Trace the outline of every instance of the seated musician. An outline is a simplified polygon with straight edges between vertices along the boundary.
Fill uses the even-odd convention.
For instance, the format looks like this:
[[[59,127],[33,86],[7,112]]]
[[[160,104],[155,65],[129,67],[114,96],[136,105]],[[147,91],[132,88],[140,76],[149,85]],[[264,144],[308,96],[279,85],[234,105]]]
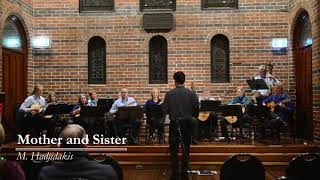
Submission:
[[[79,96],[78,101],[74,106],[71,112],[70,113],[71,116],[74,117],[74,123],[81,125],[82,127],[86,127],[85,124],[85,123],[80,117],[80,115],[81,107],[86,106],[88,105],[87,98],[87,96],[83,93],[82,92]]]
[[[112,114],[116,115],[116,119],[114,122],[117,132],[119,137],[123,137],[125,133],[125,126],[127,123],[128,122],[118,119],[117,118],[117,112],[119,107],[124,107],[137,106],[137,103],[134,98],[130,97],[129,96],[128,91],[126,88],[122,88],[120,94],[121,92],[121,97],[114,102],[109,112]],[[138,134],[140,126],[140,121],[136,120],[128,120],[134,123],[132,124],[133,128],[133,139],[131,138],[127,139],[129,140],[129,144],[133,144],[136,143],[135,140],[138,136]]]
[[[79,96],[78,102],[75,104],[70,114],[72,115],[70,116],[79,117],[81,108],[83,106],[88,106],[87,97],[85,94],[81,93]]]
[[[270,92],[271,93],[270,89],[272,89],[272,87],[279,83],[279,81],[275,78],[271,75],[273,74],[268,73],[267,66],[265,65],[261,65],[259,68],[259,75],[258,75],[253,79],[263,79],[269,88],[269,89],[266,89],[256,90],[259,91],[264,98],[268,96],[269,96]]]
[[[58,121],[58,116],[44,116],[44,118],[43,119],[48,122],[47,126],[48,125],[46,129],[48,130],[48,136],[53,137],[54,130],[57,119]],[[56,96],[55,92],[50,91],[47,96],[44,109],[43,111],[47,111],[46,110],[50,105],[54,105],[57,104],[56,97]]]
[[[95,90],[91,89],[88,94],[89,96],[88,101],[88,105],[91,106],[97,106],[98,99],[97,98],[97,92],[96,94]]]
[[[229,105],[235,105],[239,104],[240,105],[244,104],[247,100],[247,98],[245,94],[245,90],[243,88],[239,87],[238,86],[236,93],[236,97],[233,98],[229,103]],[[232,124],[230,123],[224,118],[220,120],[221,131],[223,138],[224,136],[226,141],[227,140],[229,139],[228,129],[227,131],[227,125],[228,125]],[[239,119],[233,124],[235,124],[235,126],[241,127],[241,123],[239,120],[243,118],[237,117]],[[241,131],[240,133],[242,133]]]
[[[198,116],[199,122],[199,128],[197,128],[199,131],[199,135],[198,133],[199,138],[205,136],[210,139],[211,138],[210,135],[212,131],[214,134],[214,136],[216,136],[215,129],[216,131],[217,123],[217,118],[216,114],[211,111],[207,112],[200,111],[199,118]],[[199,98],[200,105],[201,105],[201,101],[206,100],[212,100],[212,101],[216,100],[215,98],[211,96],[210,92],[211,91],[206,88],[203,91],[202,97],[201,95]],[[211,132],[205,132],[201,130],[206,129],[209,131],[211,130]],[[203,115],[204,118],[208,117],[206,118],[208,119],[201,119],[200,115]],[[201,111],[201,106],[200,108]]]
[[[49,93],[48,91],[48,95],[46,101],[46,105],[55,104],[57,103],[56,99],[56,95],[55,92],[50,91]]]
[[[272,130],[274,140],[280,140],[280,130],[284,128],[288,128],[288,124],[292,114],[293,109],[293,105],[291,104],[291,100],[289,95],[285,92],[284,91],[283,86],[284,85],[280,84],[276,86],[275,93],[263,100],[263,105],[267,105],[271,110],[271,118],[269,122],[269,126]]]
[[[147,100],[143,108],[146,113],[147,117],[147,123],[149,126],[149,136],[146,143],[149,144],[150,144],[153,138],[153,134],[156,128],[158,130],[157,134],[158,136],[159,144],[163,144],[163,138],[164,126],[163,124],[165,120],[165,116],[164,115],[160,116],[155,115],[148,112],[150,107],[151,109],[152,107],[152,105],[158,105],[161,103],[161,99],[159,97],[159,93],[160,95],[159,89],[155,88],[151,91],[151,99]]]
[[[26,113],[26,117],[27,121],[26,125],[32,127],[34,131],[33,132],[35,136],[39,136],[40,134],[44,129],[44,121],[42,121],[42,115],[40,114],[43,110],[43,108],[45,105],[45,98],[41,96],[43,91],[43,86],[39,84],[36,84],[34,87],[32,94],[28,97],[25,100],[21,105],[19,109],[19,111]]]

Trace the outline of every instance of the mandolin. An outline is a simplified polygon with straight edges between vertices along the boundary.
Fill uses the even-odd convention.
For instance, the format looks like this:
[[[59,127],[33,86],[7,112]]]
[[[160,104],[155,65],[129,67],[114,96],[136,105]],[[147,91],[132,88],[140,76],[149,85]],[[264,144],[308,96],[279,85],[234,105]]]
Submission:
[[[226,116],[224,117],[226,121],[227,121],[231,124],[235,123],[238,119],[237,116]]]
[[[199,112],[199,114],[198,119],[201,121],[206,121],[210,115],[210,111],[203,111]]]
[[[273,101],[267,104],[267,107],[271,109],[269,110],[272,112],[274,112],[277,107],[282,103],[294,103],[295,101],[295,99],[293,98],[289,98],[291,99],[287,99],[282,101],[278,103],[276,103]]]
[[[32,104],[30,108],[30,112],[33,117],[35,115],[42,112],[44,108],[45,107],[39,104]]]

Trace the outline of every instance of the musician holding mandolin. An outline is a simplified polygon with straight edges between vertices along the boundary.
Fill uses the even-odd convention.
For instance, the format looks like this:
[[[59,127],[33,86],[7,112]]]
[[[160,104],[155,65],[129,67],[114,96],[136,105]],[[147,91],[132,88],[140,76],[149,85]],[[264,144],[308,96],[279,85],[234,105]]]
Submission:
[[[25,100],[21,105],[19,110],[24,112],[27,113],[40,113],[42,109],[45,105],[45,98],[41,96],[43,92],[43,86],[39,84],[36,84],[34,87],[32,94],[28,97]]]
[[[227,126],[231,124],[235,124],[237,126],[241,126],[241,123],[243,123],[237,120],[241,117],[231,117],[230,116],[231,120],[229,120],[225,118],[221,119],[220,122],[222,136],[226,137],[225,138],[225,140],[229,140],[229,136],[227,128]],[[229,103],[229,105],[237,105],[235,104],[243,105],[247,100],[247,98],[245,94],[245,90],[243,88],[239,87],[238,87],[236,91],[236,97],[232,98],[232,99]],[[228,121],[236,121],[233,123]],[[242,133],[241,131],[240,133]]]
[[[26,113],[26,118],[28,123],[27,124],[29,127],[30,125],[33,130],[33,132],[35,136],[39,136],[41,131],[43,130],[43,126],[42,121],[41,122],[42,116],[38,114],[41,113],[45,104],[45,98],[41,96],[43,91],[43,86],[39,84],[36,84],[34,87],[32,94],[28,97],[25,100],[21,105],[19,109],[19,111]]]
[[[217,127],[217,118],[216,114],[211,111],[200,111],[199,114],[198,121],[199,119],[199,127],[196,127],[197,132],[195,133],[198,138],[206,137],[210,139],[211,138],[210,135],[213,131],[215,137],[216,135],[215,131]],[[204,88],[202,96],[199,97],[199,102],[207,100],[213,100],[211,101],[221,100],[221,96],[217,99],[211,96],[210,91],[209,89],[205,88]],[[206,132],[202,130],[212,131],[211,132],[208,132]],[[199,103],[200,105],[202,104],[200,103]],[[200,109],[201,110],[201,106]]]
[[[263,105],[269,107],[271,112],[271,118],[269,122],[269,127],[271,127],[273,135],[273,139],[276,140],[280,141],[280,130],[284,128],[288,128],[288,124],[292,114],[293,108],[292,101],[293,101],[290,97],[286,92],[284,92],[283,86],[284,85],[280,84],[276,86],[275,91],[276,92],[262,101]]]

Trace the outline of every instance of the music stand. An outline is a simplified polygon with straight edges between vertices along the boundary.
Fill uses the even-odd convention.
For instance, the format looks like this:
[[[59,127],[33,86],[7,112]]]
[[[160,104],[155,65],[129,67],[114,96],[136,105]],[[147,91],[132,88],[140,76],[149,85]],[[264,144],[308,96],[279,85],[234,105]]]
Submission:
[[[234,123],[241,120],[243,114],[242,110],[242,106],[237,104],[233,105],[221,105],[219,108],[219,112],[221,112],[223,117],[227,118],[227,116],[229,116],[231,120],[231,121],[235,121],[233,122],[231,122],[227,121],[231,124],[235,124]],[[233,125],[231,125],[231,136],[233,139]],[[234,119],[235,116],[238,119]]]
[[[207,100],[201,100],[200,105],[200,111],[214,111],[221,105],[221,101]]]
[[[105,113],[105,109],[104,106],[85,106],[81,107],[80,113],[80,117],[104,117]]]
[[[60,103],[56,104],[52,104],[47,107],[44,113],[43,117],[53,123],[54,121],[54,128],[53,133],[57,135],[60,129],[68,124],[68,121],[65,121],[65,119],[63,115],[68,114],[71,112],[74,106],[75,105],[70,105],[63,103]]]
[[[253,119],[253,121],[252,123],[254,136],[256,135],[257,129],[257,128],[261,128],[262,126],[266,126],[266,122],[270,119],[271,113],[270,115],[270,110],[267,106],[263,106],[262,105],[258,106],[249,106],[246,108],[247,110],[248,115]]]
[[[121,120],[121,121],[125,122],[125,123],[128,127],[126,128],[129,128],[129,137],[135,142],[133,143],[139,144],[139,143],[132,135],[132,130],[133,126],[132,126],[136,121],[136,119],[140,119],[143,118],[143,108],[142,108],[139,106],[132,106],[130,107],[119,107],[117,113],[117,119]]]
[[[250,79],[245,81],[247,82],[247,83],[252,91],[254,91],[264,89],[269,89],[269,88],[266,83],[263,79]]]

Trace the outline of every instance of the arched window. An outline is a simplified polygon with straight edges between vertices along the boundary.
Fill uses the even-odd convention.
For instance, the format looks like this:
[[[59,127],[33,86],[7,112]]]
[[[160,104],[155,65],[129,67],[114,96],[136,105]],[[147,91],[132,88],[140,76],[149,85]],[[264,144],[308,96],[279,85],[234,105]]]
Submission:
[[[217,34],[219,35],[214,36],[211,41],[211,82],[218,82],[216,83],[225,82],[229,82],[229,41],[227,37],[221,34]]]
[[[103,38],[97,36],[90,38],[88,45],[88,83],[91,84],[105,84],[106,82],[106,44]]]
[[[312,35],[310,19],[306,11],[302,12],[299,19],[302,29],[300,35],[300,42],[299,44],[301,48],[303,48],[312,45]]]
[[[168,50],[167,49],[167,40],[163,37],[158,35],[151,38],[149,44],[149,83],[152,84],[167,84],[168,80],[167,75],[167,60],[168,62],[167,54]]]
[[[21,35],[22,33],[20,29],[22,29],[22,26],[18,20],[15,16],[10,16],[12,17],[8,18],[5,22],[3,33],[2,45],[6,48],[18,50],[22,50],[23,42],[24,44],[23,39]]]

